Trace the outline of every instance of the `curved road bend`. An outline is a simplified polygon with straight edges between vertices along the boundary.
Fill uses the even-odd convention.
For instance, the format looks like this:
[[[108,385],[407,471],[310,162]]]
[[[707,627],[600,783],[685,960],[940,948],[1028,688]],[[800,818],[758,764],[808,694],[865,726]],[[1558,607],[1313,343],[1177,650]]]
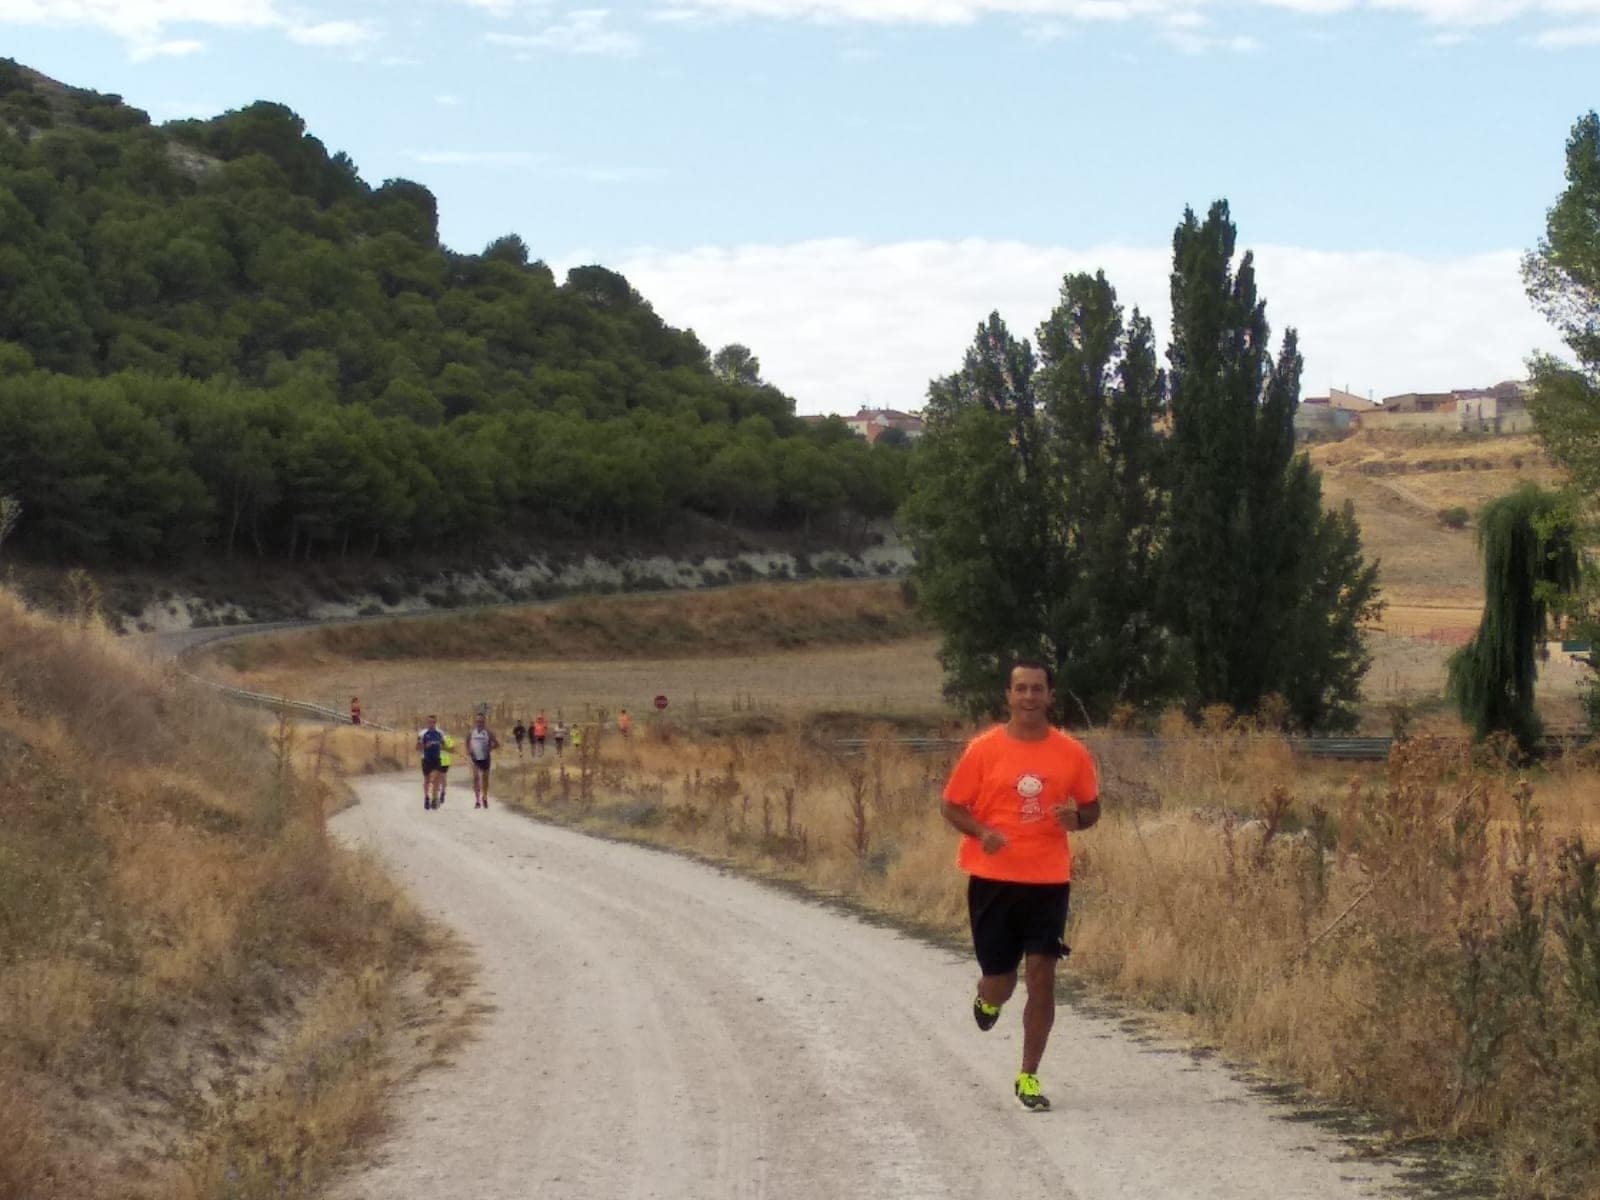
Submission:
[[[582,836],[496,809],[475,812],[463,787],[437,812],[424,812],[410,775],[358,781],[359,802],[332,823],[345,842],[375,850],[424,906],[475,946],[490,1012],[451,1066],[423,1073],[398,1099],[396,1126],[372,1164],[339,1183],[338,1200],[434,1200],[812,1198],[920,1198],[1130,1200],[1341,1200],[1397,1194],[1394,1166],[1359,1159],[1318,1127],[1288,1120],[1217,1066],[1141,1047],[1110,1021],[1061,1008],[1042,1076],[1055,1111],[1026,1115],[1009,1095],[1018,1054],[1020,1004],[1011,1005],[994,1031],[981,1035],[969,1018],[973,969],[962,957],[676,856]]]

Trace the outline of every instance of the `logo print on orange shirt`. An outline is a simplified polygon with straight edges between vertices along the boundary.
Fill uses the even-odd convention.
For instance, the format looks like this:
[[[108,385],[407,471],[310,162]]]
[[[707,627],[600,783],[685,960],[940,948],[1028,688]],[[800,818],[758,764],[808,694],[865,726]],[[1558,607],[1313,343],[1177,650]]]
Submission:
[[[1021,801],[1019,817],[1022,822],[1031,823],[1042,819],[1044,814],[1040,797],[1044,790],[1044,782],[1037,774],[1025,773],[1018,777],[1015,787]]]

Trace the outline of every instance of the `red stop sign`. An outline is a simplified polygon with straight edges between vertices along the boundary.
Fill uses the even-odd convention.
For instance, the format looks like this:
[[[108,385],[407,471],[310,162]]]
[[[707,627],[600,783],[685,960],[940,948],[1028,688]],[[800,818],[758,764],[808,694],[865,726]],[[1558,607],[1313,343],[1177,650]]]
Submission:
[[[654,707],[658,710],[665,710],[668,706],[668,697],[663,694],[659,694],[654,697]]]

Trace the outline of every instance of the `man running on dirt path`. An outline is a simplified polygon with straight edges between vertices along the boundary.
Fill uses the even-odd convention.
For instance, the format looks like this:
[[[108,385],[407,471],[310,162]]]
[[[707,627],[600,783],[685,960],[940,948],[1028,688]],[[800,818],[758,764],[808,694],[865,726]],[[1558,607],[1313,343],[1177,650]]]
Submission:
[[[524,724],[523,720],[519,718],[513,728],[512,732],[519,755],[523,752],[524,744],[527,737],[528,731]]]
[[[500,744],[496,735],[487,727],[484,714],[479,713],[474,716],[473,726],[467,736],[467,748],[472,770],[472,778],[475,801],[474,808],[488,809],[489,777],[492,751],[499,748]]]
[[[566,723],[558,717],[551,731],[551,735],[554,745],[555,753],[558,759],[562,757],[568,734],[568,729]]]
[[[534,757],[540,757],[544,754],[548,729],[548,722],[545,714],[542,709],[533,721],[531,733]]]
[[[1051,1106],[1036,1077],[1055,1016],[1054,981],[1058,960],[1069,952],[1064,942],[1071,874],[1070,832],[1086,830],[1099,819],[1098,782],[1094,761],[1084,745],[1049,724],[1054,675],[1044,662],[1024,659],[1012,664],[1005,689],[1009,720],[977,736],[968,745],[945,785],[941,809],[946,820],[962,834],[957,864],[969,874],[968,907],[974,946],[981,973],[972,1012],[980,1031],[992,1028],[1016,987],[1018,966],[1024,959],[1027,997],[1023,1013],[1023,1053],[1013,1092],[1029,1111],[1045,1111]]]
[[[426,717],[426,725],[418,731],[416,743],[421,756],[421,769],[423,778],[424,806],[428,811],[437,807],[436,798],[442,785],[441,758],[444,747],[444,734],[437,727],[435,714]]]
[[[625,708],[620,713],[617,720],[618,731],[625,740],[631,736],[632,720]]]

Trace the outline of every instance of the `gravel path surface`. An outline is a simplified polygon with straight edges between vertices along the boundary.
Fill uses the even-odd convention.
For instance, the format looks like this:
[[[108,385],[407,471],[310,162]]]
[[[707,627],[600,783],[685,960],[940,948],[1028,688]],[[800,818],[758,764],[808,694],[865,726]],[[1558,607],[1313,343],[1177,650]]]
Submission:
[[[454,786],[443,810],[424,812],[418,782],[408,775],[359,782],[360,803],[333,822],[347,843],[373,848],[424,905],[477,949],[489,1014],[452,1066],[423,1073],[398,1101],[396,1129],[371,1166],[340,1183],[338,1200],[524,1200],[528,1198],[898,1198],[1328,1200],[1395,1194],[1394,1167],[1354,1157],[1338,1140],[1261,1099],[1219,1067],[1131,1040],[1114,1021],[1061,1009],[1041,1076],[1054,1111],[1027,1115],[1009,1094],[1019,1052],[1020,1002],[1010,1005],[995,1030],[982,1035],[969,1018],[975,969],[962,957],[676,856],[585,837],[495,808],[475,812],[468,789]]]

